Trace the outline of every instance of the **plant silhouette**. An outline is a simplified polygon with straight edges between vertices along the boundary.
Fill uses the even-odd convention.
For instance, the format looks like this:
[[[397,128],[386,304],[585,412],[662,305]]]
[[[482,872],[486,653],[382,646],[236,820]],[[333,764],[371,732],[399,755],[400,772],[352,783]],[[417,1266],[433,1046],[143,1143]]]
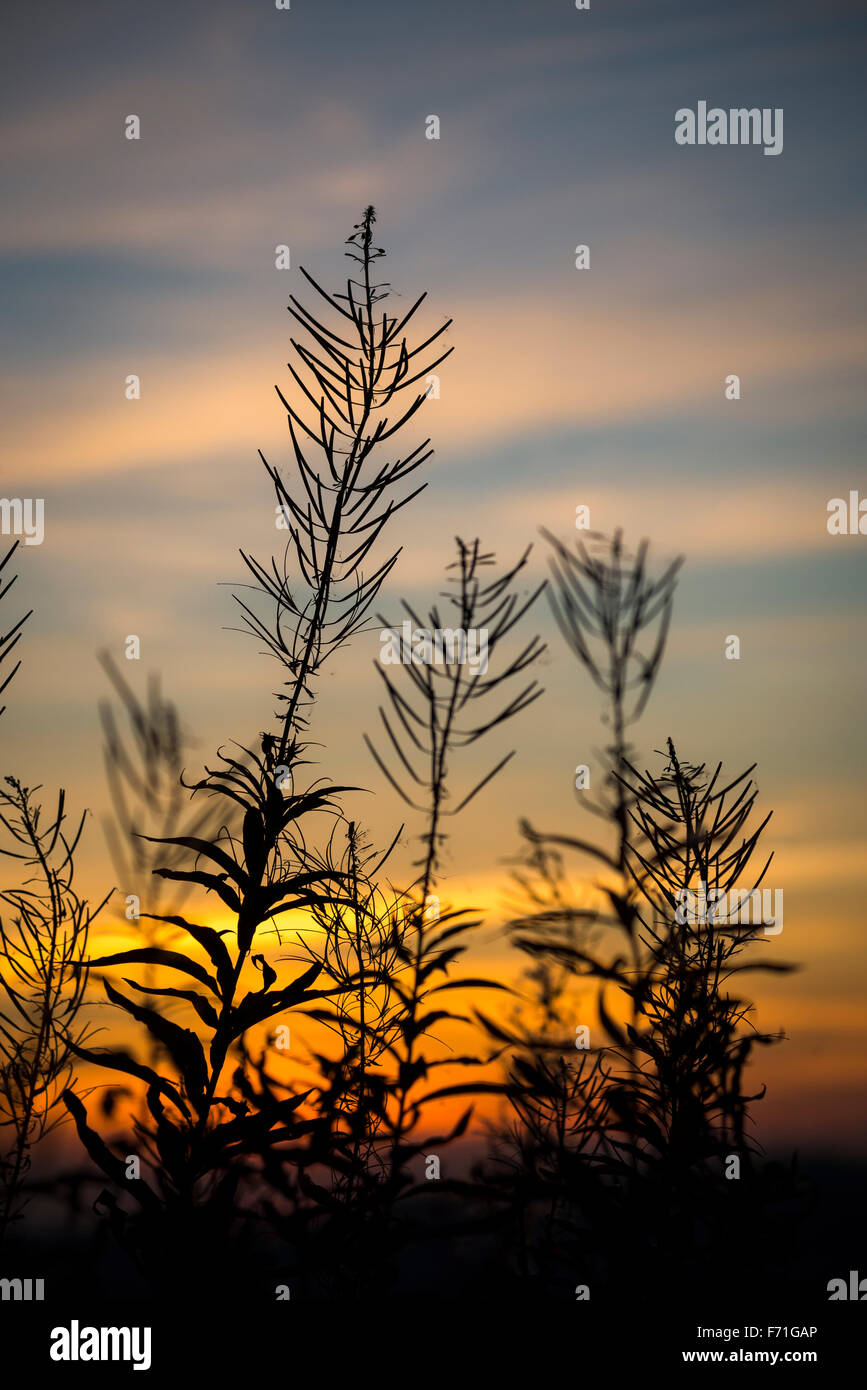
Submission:
[[[504,1199],[512,1209],[511,1240],[518,1277],[569,1298],[578,1278],[637,1297],[634,1272],[651,1258],[660,1288],[725,1287],[741,1249],[733,1234],[788,1250],[773,1222],[771,1198],[801,1196],[796,1172],[766,1181],[756,1167],[758,1150],[749,1129],[749,1106],[764,1093],[748,1094],[745,1072],[753,1048],[778,1040],[751,1025],[751,1006],[732,989],[744,970],[789,971],[792,966],[753,953],[765,928],[753,918],[725,922],[693,920],[681,911],[686,890],[749,893],[761,883],[770,858],[749,884],[744,880],[770,816],[750,828],[758,792],[748,770],[730,781],[679,759],[671,739],[661,773],[637,772],[624,732],[646,706],[663,655],[679,561],[653,580],[648,574],[646,542],[630,558],[619,533],[609,540],[599,536],[571,551],[554,541],[552,606],[571,650],[607,697],[612,738],[602,763],[607,769],[603,799],[584,803],[611,826],[609,845],[522,826],[529,848],[517,880],[530,908],[512,922],[514,942],[530,959],[531,999],[509,1032],[487,1020],[492,1036],[514,1047],[509,1096],[516,1116],[509,1145],[494,1146]],[[564,868],[564,850],[601,865],[602,876],[580,894]],[[597,1034],[595,1045],[574,1037],[576,1031]]]
[[[24,870],[24,881],[1,891],[0,1118],[13,1137],[4,1155],[2,1235],[23,1212],[32,1148],[66,1110],[100,1178],[95,1210],[154,1294],[182,1305],[191,1288],[356,1302],[426,1288],[446,1240],[464,1263],[452,1292],[573,1300],[576,1284],[616,1300],[636,1293],[649,1264],[662,1291],[726,1288],[749,1242],[763,1250],[762,1270],[784,1266],[794,1247],[782,1227],[804,1195],[798,1173],[765,1165],[752,1120],[764,1088],[750,1088],[750,1059],[780,1035],[758,1030],[742,984],[747,971],[787,971],[754,916],[722,921],[682,912],[685,895],[758,891],[768,870],[753,767],[731,778],[718,762],[689,762],[673,737],[645,770],[632,741],[662,668],[682,560],[654,567],[646,540],[631,552],[619,531],[566,546],[547,532],[550,579],[531,579],[531,548],[504,565],[477,539],[457,538],[443,588],[423,616],[409,600],[388,620],[377,608],[401,552],[384,534],[422,490],[431,442],[402,443],[427,398],[429,376],[449,355],[446,323],[418,330],[423,294],[395,312],[368,206],[344,245],[351,268],[341,291],[329,292],[305,270],[316,312],[292,295],[292,389],[276,392],[287,417],[292,476],[262,458],[283,550],[261,561],[243,550],[244,582],[235,594],[240,629],[274,661],[280,675],[250,735],[221,746],[198,776],[185,771],[192,744],[154,677],[142,700],[103,653],[115,700],[100,707],[111,812],[105,830],[121,891],[136,908],[123,916],[130,946],[91,956],[87,937],[97,912],[72,887],[82,821],[68,832],[65,791],[47,817],[33,789],[10,777],[0,795],[1,854]],[[523,631],[543,590],[566,646],[604,702],[605,746],[592,757],[593,791],[578,781],[579,804],[601,823],[599,840],[523,822],[506,939],[526,968],[515,990],[466,964],[486,920],[447,890],[452,821],[487,792],[517,752],[495,745],[513,719],[539,717],[541,638]],[[365,736],[375,778],[409,824],[394,823],[380,846],[347,805],[356,788],[315,773],[312,738],[325,663],[378,629],[382,648],[373,666],[383,686],[377,733]],[[480,1099],[502,1106],[485,1158],[469,1166],[470,1126]],[[7,667],[25,618],[0,637],[0,694],[16,673]],[[106,1009],[108,1041],[83,1023],[84,1000]],[[99,1121],[79,1084],[106,1076]],[[484,659],[471,659],[467,634],[484,635]]]
[[[195,793],[236,809],[242,821],[239,835],[225,828],[211,840],[194,835],[154,836],[159,845],[189,850],[198,860],[194,868],[158,867],[163,879],[197,886],[227,907],[234,920],[231,950],[224,933],[175,913],[144,914],[184,932],[208,959],[206,967],[191,953],[151,945],[91,960],[91,968],[158,965],[186,976],[186,989],[159,988],[125,980],[136,993],[184,999],[207,1031],[207,1041],[103,980],[107,998],[155,1038],[172,1060],[174,1075],[162,1075],[127,1053],[77,1049],[82,1060],[130,1074],[146,1086],[150,1121],[136,1132],[152,1181],[140,1176],[126,1181],[126,1167],[89,1125],[82,1102],[71,1093],[65,1098],[92,1159],[140,1208],[137,1216],[111,1191],[102,1196],[117,1231],[152,1277],[183,1280],[214,1268],[236,1210],[237,1156],[296,1139],[310,1127],[298,1114],[301,1096],[254,1095],[241,1065],[222,1083],[231,1055],[242,1061],[245,1034],[288,1011],[341,993],[341,984],[312,988],[323,970],[318,961],[278,988],[276,972],[253,948],[257,932],[292,910],[354,905],[347,894],[351,876],[314,847],[315,827],[338,819],[341,787],[322,782],[305,785],[305,734],[314,698],[314,680],[326,661],[359,631],[399,551],[364,577],[362,565],[391,517],[421,489],[396,499],[394,492],[430,455],[426,441],[396,461],[380,462],[383,445],[414,417],[426,395],[418,391],[390,417],[391,404],[449,354],[429,357],[447,323],[413,347],[404,332],[425,296],[398,318],[379,310],[388,288],[372,276],[383,251],[373,244],[374,209],[369,207],[346,243],[360,278],[348,277],[345,293],[330,295],[304,272],[333,315],[333,326],[314,316],[293,298],[290,310],[309,342],[292,341],[299,366],[289,368],[310,409],[306,415],[283,397],[302,496],[296,497],[275,468],[265,463],[288,538],[283,560],[265,565],[242,554],[254,582],[252,598],[238,598],[246,629],[264,642],[286,674],[277,696],[276,728],[262,735],[258,746],[222,753],[193,788]],[[238,997],[245,967],[261,972],[261,986]]]
[[[59,1106],[61,1094],[73,1081],[73,1053],[89,1031],[81,1013],[86,989],[86,952],[90,926],[105,904],[92,908],[73,886],[75,859],[86,815],[69,829],[65,790],[58,791],[55,809],[46,814],[40,786],[30,787],[7,775],[0,790],[0,858],[14,867],[15,883],[0,890],[0,1138],[0,1247],[21,1217],[28,1200],[26,1184],[35,1148],[65,1117]],[[0,638],[0,669],[16,646],[29,611]],[[20,667],[20,660],[3,678],[0,693],[5,690]],[[8,596],[17,575],[0,587],[0,602]],[[1,573],[18,546],[15,541],[0,563]]]

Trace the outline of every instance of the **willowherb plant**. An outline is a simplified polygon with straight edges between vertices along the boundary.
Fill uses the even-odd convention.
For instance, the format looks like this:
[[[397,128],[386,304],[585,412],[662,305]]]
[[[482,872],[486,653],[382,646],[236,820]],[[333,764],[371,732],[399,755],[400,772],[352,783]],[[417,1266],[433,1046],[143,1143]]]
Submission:
[[[331,311],[333,323],[324,322],[291,297],[290,311],[308,341],[291,340],[300,366],[288,365],[305,403],[297,408],[276,388],[285,409],[302,494],[294,495],[277,470],[262,459],[274,486],[278,513],[289,536],[281,565],[274,558],[268,567],[241,552],[254,581],[254,592],[268,604],[265,619],[239,598],[247,629],[262,640],[288,673],[284,688],[278,694],[279,734],[267,737],[266,754],[277,765],[285,763],[299,731],[306,727],[312,680],[328,658],[361,629],[383,583],[399,557],[399,549],[365,576],[363,565],[391,517],[424,489],[424,482],[399,498],[393,493],[433,455],[427,439],[400,458],[382,460],[383,446],[409,423],[425,401],[427,390],[417,390],[403,406],[402,393],[415,386],[451,353],[451,347],[432,357],[428,353],[450,326],[450,319],[421,342],[410,346],[405,332],[426,296],[422,293],[406,313],[392,316],[376,307],[388,300],[388,284],[373,280],[374,266],[386,253],[373,244],[374,209],[369,206],[348,240],[350,259],[359,266],[360,279],[348,277],[345,293],[328,294],[306,271],[301,271]],[[386,413],[397,402],[396,416]]]
[[[295,1195],[294,1184],[318,1205],[307,1224],[296,1213],[282,1224],[296,1252],[294,1272],[329,1293],[360,1293],[371,1278],[379,1286],[395,1278],[394,1258],[411,1237],[441,1232],[442,1223],[413,1223],[412,1197],[459,1189],[454,1181],[426,1183],[418,1170],[420,1157],[432,1148],[438,1152],[467,1130],[472,1104],[445,1133],[431,1134],[427,1115],[434,1102],[499,1089],[498,1083],[475,1079],[432,1088],[430,1078],[439,1067],[478,1068],[487,1058],[450,1054],[437,1037],[439,1028],[464,1017],[448,1006],[446,993],[457,989],[504,988],[492,981],[450,974],[477,923],[465,909],[442,912],[435,894],[445,841],[444,821],[464,809],[510,759],[508,754],[456,799],[449,780],[457,756],[534,702],[541,692],[535,680],[513,689],[544,648],[536,637],[508,656],[508,639],[543,587],[519,593],[518,585],[528,557],[493,575],[494,557],[458,540],[458,559],[448,567],[451,624],[446,630],[436,604],[424,629],[410,605],[403,606],[421,641],[411,661],[377,666],[389,699],[379,713],[390,743],[385,754],[367,739],[376,763],[403,800],[424,818],[418,876],[406,890],[384,890],[374,882],[384,862],[359,857],[357,827],[351,826],[344,868],[347,907],[328,904],[315,910],[324,932],[304,943],[306,952],[340,988],[328,1003],[310,1010],[340,1036],[343,1046],[337,1059],[316,1058],[325,1081],[318,1104],[319,1120],[306,1159],[269,1168],[269,1181],[284,1200]],[[487,661],[473,669],[455,633],[487,633]],[[439,660],[428,660],[423,633],[451,632]],[[387,635],[397,632],[380,616]]]
[[[38,787],[29,788],[8,776],[0,790],[0,858],[14,868],[18,883],[0,890],[0,1190],[0,1243],[5,1239],[11,1224],[20,1218],[27,1199],[26,1184],[35,1145],[62,1119],[57,1107],[61,1092],[71,1079],[73,1049],[88,1032],[81,1016],[86,974],[81,971],[90,925],[104,904],[92,910],[73,887],[74,858],[83,827],[85,815],[71,832],[67,831],[66,793],[60,790],[55,811],[46,818]],[[0,668],[16,647],[29,611],[0,637]],[[21,665],[19,660],[0,684],[2,694]],[[16,540],[0,562],[1,573],[19,545]],[[1,602],[15,584],[15,575],[0,587]]]
[[[173,702],[164,697],[157,675],[149,677],[146,698],[141,701],[107,652],[99,657],[117,698],[116,704],[107,699],[100,703],[100,717],[104,735],[103,758],[113,815],[104,819],[104,832],[121,892],[141,898],[147,889],[146,907],[156,908],[167,881],[152,874],[157,867],[176,867],[188,859],[190,850],[165,845],[165,840],[177,835],[209,838],[218,832],[212,805],[192,803],[182,784],[186,754],[193,748]],[[178,885],[179,892],[167,909],[170,913],[180,902],[185,885]],[[138,921],[134,911],[125,920]]]
[[[735,981],[744,971],[790,971],[791,964],[752,956],[763,926],[755,920],[717,921],[681,911],[681,893],[699,880],[723,892],[743,882],[770,816],[751,826],[758,792],[748,771],[724,783],[719,764],[713,772],[681,760],[669,739],[667,763],[660,774],[640,773],[628,762],[624,774],[633,828],[627,859],[635,893],[634,940],[637,944],[637,966],[618,953],[584,953],[580,963],[585,972],[616,987],[633,1021],[606,1023],[614,1042],[602,1051],[606,1073],[603,1096],[613,1118],[607,1134],[606,1172],[617,1179],[617,1199],[598,1209],[609,1256],[634,1264],[652,1249],[661,1282],[685,1290],[697,1274],[726,1288],[739,1269],[744,1241],[761,1241],[785,1250],[791,1217],[781,1219],[775,1204],[797,1195],[794,1175],[772,1182],[754,1164],[759,1151],[749,1131],[750,1105],[764,1095],[764,1086],[751,1094],[745,1078],[753,1047],[778,1041],[781,1035],[758,1032],[751,1022],[752,1006],[736,990]],[[755,875],[759,884],[771,859]]]
[[[585,789],[580,792],[580,806],[609,823],[611,843],[596,843],[579,836],[538,831],[525,820],[520,823],[527,850],[515,878],[526,902],[511,924],[514,944],[532,960],[527,976],[532,1004],[525,1008],[521,1027],[529,1050],[562,1052],[562,1029],[556,1019],[574,1011],[576,952],[610,927],[632,927],[634,915],[627,859],[630,832],[629,795],[622,778],[630,751],[626,730],[643,715],[663,659],[681,560],[675,560],[654,576],[648,565],[648,541],[642,541],[632,555],[618,530],[611,538],[593,533],[572,550],[550,535],[552,580],[548,590],[552,610],[567,644],[606,699],[603,721],[611,731],[611,740],[599,757],[603,790],[598,796]],[[564,858],[564,852],[592,859],[606,875],[602,893],[610,911],[578,903]]]
[[[332,987],[326,1001],[305,1009],[305,1015],[321,1024],[337,1041],[337,1052],[311,1051],[315,1072],[305,1112],[310,1114],[309,1134],[304,1144],[265,1155],[263,1174],[267,1187],[262,1206],[287,1243],[287,1276],[297,1288],[299,1278],[306,1292],[358,1295],[379,1271],[384,1252],[380,1219],[386,1168],[379,1151],[385,1103],[389,1058],[399,1034],[404,1005],[393,987],[410,899],[377,878],[393,846],[383,855],[373,852],[354,821],[335,827],[345,831],[346,847],[334,862],[342,877],[342,898],[322,899],[310,909],[319,932],[298,931],[298,958],[313,964]],[[260,1101],[270,1104],[299,1084],[271,1074],[264,1051],[253,1067],[260,1081]]]
[[[753,1046],[776,1040],[752,1028],[751,1007],[731,986],[743,970],[788,970],[790,966],[745,954],[763,930],[756,922],[702,923],[677,912],[685,890],[701,883],[723,892],[742,883],[769,817],[751,827],[757,792],[748,771],[724,786],[720,774],[681,762],[670,739],[667,765],[659,776],[636,771],[625,737],[626,725],[643,710],[659,667],[669,623],[677,563],[655,581],[646,571],[644,545],[628,564],[618,535],[596,560],[580,545],[578,562],[559,546],[555,571],[555,612],[571,648],[609,699],[613,739],[607,751],[609,795],[593,809],[606,816],[613,830],[610,848],[568,835],[543,835],[524,825],[531,852],[525,876],[531,909],[513,924],[516,944],[534,960],[542,1027],[534,1033],[491,1028],[495,1036],[514,1047],[510,1094],[516,1117],[501,1190],[514,1207],[518,1272],[566,1293],[580,1269],[628,1289],[643,1261],[652,1256],[660,1280],[688,1285],[695,1271],[716,1262],[723,1286],[740,1238],[772,1229],[748,1128],[750,1104],[764,1093],[747,1091],[745,1073]],[[611,910],[577,908],[569,893],[560,850],[570,850],[596,860],[606,875],[597,887]],[[595,990],[601,1042],[569,1053],[564,1049],[563,1011],[589,987]],[[733,1158],[747,1182],[728,1182]]]
[[[397,892],[382,888],[377,879],[387,855],[374,854],[364,842],[357,823],[349,822],[346,828],[347,845],[341,866],[347,900],[322,901],[313,908],[313,916],[322,932],[304,945],[309,959],[320,962],[335,991],[327,1004],[307,1011],[340,1037],[340,1054],[333,1065],[323,1055],[316,1058],[324,1074],[334,1078],[331,1093],[334,1114],[346,1126],[345,1151],[338,1175],[338,1186],[346,1187],[347,1203],[352,1204],[354,1189],[364,1184],[374,1162],[374,1146],[381,1119],[382,1077],[378,1070],[399,1032],[401,1005],[391,986],[397,964],[406,908]]]
[[[628,832],[628,803],[620,775],[630,751],[626,730],[643,715],[662,661],[670,625],[675,589],[683,558],[674,559],[657,577],[650,572],[647,562],[649,543],[642,539],[634,556],[624,546],[620,530],[609,538],[592,532],[586,542],[577,540],[573,551],[546,532],[553,553],[551,558],[552,582],[548,590],[554,616],[568,645],[608,702],[603,718],[612,735],[604,756],[607,795],[597,802],[591,797],[584,800],[587,808],[615,824],[618,832],[617,863],[622,871]]]
[[[771,813],[752,829],[750,825],[758,793],[748,769],[730,782],[722,782],[720,763],[713,772],[678,760],[672,740],[668,741],[668,765],[656,777],[627,766],[632,819],[637,832],[629,849],[630,870],[640,895],[637,908],[642,957],[641,970],[628,973],[608,962],[621,990],[631,999],[642,1026],[628,1026],[620,1041],[628,1043],[626,1080],[616,1088],[616,1105],[651,1150],[673,1170],[685,1172],[734,1151],[746,1167],[754,1153],[746,1127],[748,1096],[744,1090],[744,1070],[753,1045],[775,1041],[773,1035],[759,1033],[750,1025],[751,1006],[729,990],[734,977],[746,970],[789,971],[790,965],[771,960],[740,959],[748,948],[760,940],[764,924],[754,919],[717,921],[682,911],[683,893],[702,882],[713,895],[741,887]],[[773,855],[756,874],[755,887],[760,885]]]
[[[552,1196],[552,1212],[575,1175],[569,1152],[570,1133],[579,1152],[588,1149],[588,1120],[600,1109],[587,1100],[589,1086],[595,1097],[605,1073],[597,1049],[575,1056],[574,1020],[589,1016],[588,983],[597,986],[596,1010],[603,1026],[609,1021],[604,998],[610,979],[585,968],[591,952],[612,930],[623,935],[628,959],[638,968],[634,890],[627,868],[631,829],[629,792],[622,778],[630,752],[627,729],[642,716],[660,668],[670,623],[680,559],[669,564],[657,575],[649,569],[647,540],[630,553],[618,530],[611,538],[594,533],[571,549],[550,535],[552,576],[548,591],[553,613],[566,643],[607,701],[603,719],[612,736],[597,760],[603,775],[601,794],[580,790],[580,805],[609,823],[610,843],[596,843],[580,836],[538,831],[524,820],[520,824],[527,848],[515,877],[525,903],[510,925],[513,943],[531,960],[525,975],[524,1001],[512,1029],[494,1029],[494,1035],[515,1049],[510,1092],[517,1118],[511,1142],[522,1153],[518,1163],[530,1176],[538,1171],[540,1191]],[[592,889],[606,906],[593,905],[570,876],[564,856],[567,852],[595,862],[606,877]],[[601,1144],[605,1144],[605,1126],[594,1119],[592,1128]],[[554,1159],[561,1165],[560,1180],[554,1179]],[[533,1178],[524,1190],[533,1193]]]
[[[176,839],[210,839],[221,830],[213,803],[192,801],[183,784],[185,757],[193,743],[181,723],[176,706],[163,695],[158,675],[149,676],[145,700],[140,699],[106,651],[99,656],[117,700],[103,699],[99,710],[104,739],[103,758],[112,814],[104,818],[104,833],[125,907],[122,913],[123,930],[138,938],[145,949],[174,946],[183,936],[182,928],[154,919],[158,912],[170,917],[179,910],[192,885],[177,883],[168,901],[164,901],[168,881],[154,871],[161,867],[177,868],[190,863],[195,854]],[[144,1058],[152,1069],[160,1063],[164,1049],[152,1035]],[[152,962],[144,966],[143,985],[155,997],[159,966]],[[178,1003],[176,994],[162,994],[159,1011],[169,1013]],[[111,1114],[117,1097],[110,1089],[103,1095],[103,1110]],[[175,843],[167,846],[164,840],[175,838]]]
[[[490,577],[494,554],[483,552],[478,539],[468,544],[457,538],[457,560],[448,567],[452,588],[444,593],[458,631],[486,633],[487,661],[475,671],[458,651],[444,652],[443,664],[411,661],[400,666],[378,665],[389,701],[379,712],[390,746],[387,756],[380,753],[370,739],[366,740],[381,771],[406,803],[425,817],[418,877],[410,890],[416,901],[397,949],[400,971],[393,986],[404,1006],[393,1054],[397,1071],[389,1086],[382,1128],[389,1145],[388,1193],[391,1205],[410,1182],[406,1165],[434,1140],[417,1137],[426,1108],[436,1099],[496,1088],[496,1083],[470,1081],[421,1093],[420,1087],[435,1066],[449,1065],[449,1058],[433,1058],[421,1043],[433,1026],[456,1016],[433,997],[455,988],[494,987],[489,980],[443,979],[466,948],[465,934],[478,923],[467,920],[469,910],[429,911],[429,901],[436,885],[446,838],[445,821],[461,812],[515,755],[510,751],[464,794],[456,796],[451,786],[451,761],[459,754],[532,705],[544,692],[533,678],[514,691],[514,685],[546,649],[536,635],[514,652],[506,655],[507,639],[535,602],[545,584],[520,594],[518,587],[530,550],[513,565]],[[428,632],[446,631],[438,605],[428,613]],[[450,1134],[437,1138],[441,1145],[465,1131],[471,1109],[466,1110]],[[415,631],[425,630],[410,604],[402,605]],[[451,1061],[468,1066],[480,1059],[460,1058]]]
[[[268,1024],[287,1011],[340,993],[341,983],[312,988],[324,967],[317,961],[291,982],[278,985],[276,972],[254,948],[255,936],[290,912],[347,903],[347,875],[313,847],[320,826],[338,818],[341,787],[321,782],[305,787],[305,735],[316,677],[324,662],[360,630],[397,553],[365,575],[364,564],[391,516],[419,490],[397,499],[393,491],[431,455],[426,442],[397,460],[381,460],[382,449],[415,414],[426,395],[417,391],[394,417],[386,413],[396,397],[439,363],[424,355],[448,325],[412,347],[405,332],[424,296],[398,317],[380,309],[388,288],[373,279],[373,267],[384,252],[373,244],[374,210],[369,207],[349,239],[348,255],[361,270],[347,281],[345,294],[330,295],[304,272],[334,317],[326,323],[293,300],[290,311],[309,339],[293,343],[298,365],[289,368],[310,409],[297,408],[284,398],[301,495],[265,462],[288,538],[283,561],[263,565],[241,552],[255,583],[256,598],[240,600],[247,629],[263,640],[285,671],[273,728],[261,735],[258,746],[223,753],[191,789],[240,816],[237,834],[224,822],[218,835],[156,835],[153,840],[173,853],[179,848],[196,856],[195,867],[160,866],[153,872],[176,883],[197,886],[229,910],[235,923],[231,934],[166,912],[147,914],[151,919],[180,929],[205,956],[151,946],[92,960],[92,967],[157,965],[185,976],[184,989],[157,988],[126,980],[135,993],[183,1000],[207,1035],[177,1024],[105,982],[108,998],[156,1039],[172,1060],[174,1075],[162,1075],[126,1054],[78,1050],[84,1059],[136,1076],[146,1087],[151,1124],[140,1136],[153,1180],[124,1181],[123,1164],[88,1125],[82,1103],[68,1096],[81,1137],[99,1166],[138,1203],[149,1219],[133,1221],[114,1195],[106,1199],[118,1229],[153,1267],[182,1279],[189,1266],[185,1244],[194,1235],[202,1261],[217,1259],[226,1224],[234,1215],[239,1157],[252,1152],[266,1158],[271,1147],[310,1132],[294,1093],[277,1099],[263,1089],[256,1093],[243,1068],[248,1030]],[[242,975],[259,970],[262,985],[239,998]],[[222,1076],[233,1055],[237,1062],[227,1085]]]
[[[24,1187],[34,1146],[66,1116],[57,1104],[71,1080],[73,1056],[89,1031],[81,1016],[86,984],[85,958],[90,925],[104,904],[92,910],[73,887],[74,858],[84,824],[84,814],[70,833],[64,828],[67,817],[64,791],[59,792],[56,808],[47,818],[37,795],[41,788],[27,788],[10,776],[0,790],[0,825],[4,835],[0,856],[15,863],[23,877],[20,885],[0,892],[0,1132],[11,1139],[3,1148],[0,1241],[24,1205]]]
[[[368,736],[365,740],[379,768],[406,804],[427,817],[418,885],[423,902],[436,875],[446,834],[442,828],[445,818],[457,815],[514,756],[512,749],[453,808],[445,803],[451,794],[447,782],[449,752],[470,747],[494,728],[528,708],[543,692],[534,679],[495,712],[488,713],[491,695],[532,666],[546,648],[535,636],[499,670],[487,675],[489,660],[541,594],[544,583],[527,596],[515,592],[515,581],[527,563],[529,548],[512,568],[486,581],[485,570],[496,563],[492,553],[482,553],[478,539],[468,544],[456,537],[458,558],[447,567],[452,588],[443,593],[457,620],[456,628],[443,628],[441,612],[436,605],[429,612],[427,629],[407,602],[401,604],[416,633],[485,634],[486,657],[474,670],[457,640],[443,646],[442,659],[412,659],[400,664],[408,680],[398,680],[390,665],[381,661],[375,666],[386,687],[389,708],[381,708],[380,716],[391,747],[392,772]],[[379,617],[387,631],[395,630]]]

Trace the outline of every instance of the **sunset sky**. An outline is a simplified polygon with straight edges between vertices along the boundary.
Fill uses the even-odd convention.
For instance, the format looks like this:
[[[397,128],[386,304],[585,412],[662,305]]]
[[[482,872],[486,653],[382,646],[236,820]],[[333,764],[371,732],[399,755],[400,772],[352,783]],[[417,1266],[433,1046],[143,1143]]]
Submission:
[[[289,391],[289,294],[311,301],[299,264],[334,289],[347,275],[343,243],[367,202],[376,205],[385,272],[406,309],[423,289],[428,330],[452,317],[440,392],[409,429],[433,442],[427,489],[395,523],[389,539],[405,548],[380,606],[391,614],[402,594],[424,609],[436,598],[458,534],[513,560],[533,541],[533,574],[546,572],[542,526],[568,541],[578,504],[589,505],[593,527],[649,540],[657,563],[685,554],[665,666],[635,740],[643,766],[671,734],[683,756],[739,771],[754,762],[775,856],[766,883],[785,892],[785,928],[767,950],[804,967],[796,976],[752,977],[760,1024],[790,1039],[757,1059],[755,1079],[769,1084],[760,1133],[766,1144],[824,1153],[867,1153],[865,969],[865,537],[828,535],[827,502],[864,489],[865,355],[864,11],[856,4],[596,0],[582,13],[569,0],[295,1],[283,12],[263,0],[29,5],[15,1],[6,22],[0,249],[4,271],[2,496],[45,498],[45,543],[18,550],[17,604],[32,609],[0,731],[6,772],[67,791],[74,806],[94,812],[81,860],[81,885],[99,897],[113,884],[99,821],[107,808],[97,704],[109,692],[95,653],[108,648],[139,690],[156,669],[206,757],[228,739],[252,740],[268,721],[277,672],[236,626],[230,584],[243,576],[239,547],[264,559],[278,543],[272,495],[256,452],[289,471],[290,443],[274,384]],[[535,626],[551,644],[540,672],[547,695],[456,776],[462,787],[514,745],[519,756],[454,827],[442,897],[486,909],[488,926],[472,961],[507,979],[518,968],[501,935],[519,816],[553,832],[594,830],[573,789],[574,769],[604,746],[599,700],[539,603]],[[361,742],[376,727],[378,635],[357,639],[325,678],[313,731],[323,774],[374,791],[350,804],[385,844],[405,816]],[[673,139],[676,109],[707,105],[784,109],[784,152],[770,159],[757,147],[679,147]],[[123,662],[124,637],[141,636],[142,661]],[[741,637],[741,661],[723,659],[728,634]],[[125,400],[124,380],[140,375],[142,400]],[[724,398],[727,374],[740,375],[741,400]],[[141,140],[123,138],[128,114],[140,116]],[[291,246],[291,270],[275,269],[277,245]],[[590,269],[575,269],[575,245],[590,245]],[[424,138],[429,115],[440,117],[440,140]]]

